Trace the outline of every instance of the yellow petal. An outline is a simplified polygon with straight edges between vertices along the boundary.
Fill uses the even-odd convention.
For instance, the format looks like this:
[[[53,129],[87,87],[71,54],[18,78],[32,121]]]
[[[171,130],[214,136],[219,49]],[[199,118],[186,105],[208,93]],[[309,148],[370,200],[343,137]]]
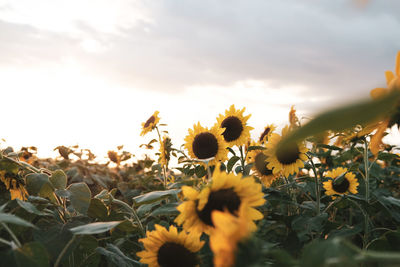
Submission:
[[[370,144],[370,149],[372,153],[376,156],[378,153],[381,147],[382,143],[382,139],[388,125],[389,121],[390,120],[386,120],[380,125],[376,133],[372,136]]]
[[[390,91],[386,88],[376,88],[370,91],[370,95],[372,99],[376,99],[382,97],[388,93]]]

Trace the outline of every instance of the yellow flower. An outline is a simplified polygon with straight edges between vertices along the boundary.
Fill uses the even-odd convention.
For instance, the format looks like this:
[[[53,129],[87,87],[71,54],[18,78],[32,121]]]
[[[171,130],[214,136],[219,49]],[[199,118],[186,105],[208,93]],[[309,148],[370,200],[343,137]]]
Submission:
[[[118,165],[120,164],[120,157],[117,152],[113,151],[108,151],[108,153],[107,153],[110,160]]]
[[[229,109],[225,111],[225,115],[220,114],[217,120],[218,127],[222,128],[224,130],[222,134],[224,139],[229,146],[239,145],[244,145],[250,136],[250,131],[254,128],[247,125],[247,121],[251,115],[243,116],[245,109],[239,110],[234,109],[236,108],[232,104]]]
[[[225,161],[227,158],[227,154],[228,150],[226,149],[227,145],[222,136],[222,129],[218,128],[216,125],[209,130],[203,127],[199,123],[193,126],[193,129],[189,129],[189,134],[185,138],[185,147],[188,151],[191,158],[195,159],[204,160],[208,159],[213,158],[208,164],[213,165],[221,161]]]
[[[28,195],[29,195],[23,184],[18,181],[14,178],[12,177],[4,171],[0,171],[0,181],[1,181],[5,184],[6,188],[10,192],[11,200],[17,199],[17,198],[24,201],[27,200]]]
[[[178,233],[177,228],[171,225],[168,230],[161,226],[156,224],[155,226],[156,230],[148,232],[145,238],[139,239],[139,241],[143,243],[145,250],[137,253],[140,258],[140,262],[146,264],[150,267],[158,267],[183,266],[192,267],[199,266],[199,259],[196,253],[201,249],[204,244],[204,241],[200,241],[200,234],[182,232]]]
[[[291,106],[291,109],[289,113],[289,117],[290,129],[294,129],[300,127],[300,122],[296,114],[296,109],[295,111],[294,106]]]
[[[383,121],[377,123],[376,128],[377,129],[376,133],[372,136],[371,140],[370,145],[371,152],[376,156],[380,150],[383,146],[382,138],[383,138],[386,129],[391,127],[396,124],[400,127],[400,105],[398,105],[394,113]],[[387,94],[391,90],[400,90],[400,51],[399,51],[396,58],[395,68],[395,72],[387,71],[385,73],[388,88],[376,88],[371,91],[370,94],[373,99],[379,98]]]
[[[170,160],[171,149],[172,145],[170,137],[164,136],[162,142],[161,141],[159,152],[160,150],[160,155],[159,160],[160,164],[167,167]]]
[[[268,162],[266,161],[267,157],[264,152],[265,150],[260,149],[256,149],[249,152],[247,156],[247,160],[249,163],[253,163],[252,169],[255,173],[255,176],[259,178],[264,185],[266,187],[270,187],[273,181],[277,179],[278,177],[279,176],[273,174],[272,170],[267,167]],[[257,143],[253,144],[251,145],[253,146],[261,146],[261,144]]]
[[[237,217],[226,211],[224,212],[216,210],[212,212],[212,220],[215,226],[215,228],[211,231],[210,240],[210,247],[214,255],[213,261],[215,267],[228,267],[235,266],[235,256],[238,244],[239,243],[247,239],[255,229],[250,225],[247,219],[248,214],[246,214],[246,203],[243,204],[240,209]]]
[[[211,213],[216,210],[222,211],[227,210],[232,214],[236,215],[243,203],[247,203],[246,207],[247,219],[253,230],[256,228],[254,220],[259,220],[264,217],[259,211],[253,208],[262,205],[265,201],[261,184],[256,183],[253,177],[242,178],[242,175],[229,174],[220,171],[218,165],[214,171],[211,183],[206,186],[199,192],[191,187],[183,186],[182,191],[184,196],[187,200],[180,204],[177,208],[180,213],[175,220],[178,225],[182,225],[185,230],[199,233],[204,232],[208,234],[213,229],[214,225],[211,218]]]
[[[277,147],[283,136],[285,136],[289,131],[288,126],[282,129],[282,137],[275,133],[272,134],[267,144],[265,153],[267,157],[266,161],[268,162],[267,168],[272,169],[274,174],[282,173],[286,177],[297,172],[300,168],[304,167],[303,161],[307,160],[307,156],[304,154],[308,151],[303,143],[292,143],[278,150]]]
[[[158,118],[159,111],[155,111],[153,115],[151,116],[150,117],[146,122],[142,123],[142,131],[140,135],[143,136],[154,129],[156,127],[160,120],[159,116]]]
[[[276,128],[277,127],[273,124],[270,124],[265,127],[263,132],[260,136],[259,141],[262,145],[263,144],[268,141],[268,139]]]
[[[326,191],[325,194],[328,195],[342,195],[351,193],[354,194],[358,194],[357,187],[359,184],[353,173],[349,172],[347,172],[347,168],[337,167],[339,168],[334,169],[331,171],[326,172],[325,177],[331,178],[333,178],[323,183],[323,187],[324,187]],[[335,179],[343,175],[344,173],[345,175],[341,181],[339,181]]]

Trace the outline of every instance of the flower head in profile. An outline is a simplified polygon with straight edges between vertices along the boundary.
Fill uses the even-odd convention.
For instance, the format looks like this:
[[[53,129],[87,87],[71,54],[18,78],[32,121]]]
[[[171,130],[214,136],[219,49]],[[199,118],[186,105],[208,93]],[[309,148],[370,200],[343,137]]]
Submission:
[[[214,227],[211,215],[213,211],[217,210],[222,211],[227,211],[234,215],[237,215],[241,206],[246,202],[246,211],[248,216],[246,217],[253,229],[256,227],[254,221],[262,219],[264,215],[254,208],[261,205],[265,202],[261,184],[255,182],[254,178],[250,177],[242,178],[242,176],[220,171],[218,165],[214,171],[212,178],[212,182],[203,188],[200,192],[188,186],[182,186],[182,192],[186,200],[176,208],[180,213],[175,220],[178,225],[182,225],[184,229],[188,231],[209,233]]]
[[[276,128],[277,127],[273,124],[270,124],[265,127],[263,132],[262,133],[259,138],[259,143],[263,144],[268,141],[268,137],[269,138]]]
[[[142,124],[142,130],[140,135],[143,136],[154,129],[155,129],[160,120],[159,116],[158,118],[159,111],[155,111],[153,115],[149,117],[147,121],[143,123]]]
[[[246,207],[246,203],[243,203],[238,213],[238,216],[233,215],[227,211],[223,212],[218,210],[212,212],[212,220],[215,227],[211,232],[210,237],[210,247],[214,255],[214,267],[230,267],[235,266],[235,256],[238,249],[238,244],[249,238],[255,229],[249,224],[249,220],[246,219],[248,215]]]
[[[330,179],[323,183],[323,188],[324,187],[326,191],[325,195],[343,195],[351,193],[356,195],[358,192],[357,188],[359,184],[353,173],[347,172],[347,168],[339,167],[327,172],[324,176]]]
[[[289,124],[290,129],[294,129],[300,127],[300,122],[296,114],[296,109],[295,111],[294,106],[291,106],[291,109],[289,113]]]
[[[222,128],[223,132],[222,134],[224,139],[229,146],[239,145],[244,145],[250,136],[250,131],[254,128],[247,125],[247,121],[251,115],[244,116],[243,114],[245,110],[245,107],[241,110],[236,110],[234,105],[231,105],[229,109],[225,111],[225,115],[220,114],[217,120],[218,127]]]
[[[192,267],[199,266],[200,260],[196,253],[201,249],[204,244],[204,241],[200,241],[200,235],[193,233],[187,233],[183,231],[178,233],[177,227],[171,225],[168,230],[161,226],[156,224],[154,231],[147,232],[146,238],[139,239],[139,241],[143,243],[145,250],[137,253],[140,258],[140,262],[146,264],[150,267],[172,267],[183,266]]]
[[[11,200],[18,199],[23,200],[23,201],[27,200],[28,194],[27,190],[26,190],[24,185],[24,181],[20,179],[16,176],[12,174],[8,173],[4,171],[0,171],[0,179],[4,184],[7,190],[10,192]]]
[[[381,122],[375,123],[375,127],[376,131],[374,135],[373,135],[371,139],[370,146],[371,152],[375,155],[379,154],[378,153],[384,145],[381,139],[384,137],[386,129],[391,127],[397,124],[398,128],[400,128],[400,104],[398,104],[393,113],[387,118]],[[399,51],[396,58],[395,68],[395,72],[390,71],[386,71],[385,73],[387,85],[387,88],[376,88],[371,90],[370,94],[373,99],[377,99],[388,94],[392,90],[400,90],[400,51]]]
[[[254,172],[256,177],[259,178],[262,183],[263,183],[265,187],[270,187],[274,180],[275,181],[278,177],[278,176],[273,174],[272,170],[267,167],[268,162],[266,161],[267,157],[265,153],[265,149],[255,149],[248,152],[247,156],[246,161],[253,164],[252,169]],[[252,143],[251,146],[254,146],[261,147],[263,146],[259,143]]]
[[[168,166],[170,160],[172,144],[170,138],[166,136],[163,136],[163,140],[161,142],[159,151],[160,153],[159,160],[160,164],[164,166]]]
[[[265,154],[267,157],[266,161],[268,161],[267,168],[272,169],[274,174],[282,173],[286,177],[297,172],[300,168],[304,167],[303,161],[307,160],[307,156],[305,154],[308,150],[302,142],[294,142],[290,143],[285,146],[281,147],[278,146],[282,138],[288,134],[289,130],[288,126],[282,129],[282,137],[278,134],[274,133],[271,136],[269,141],[266,145],[266,149]]]
[[[227,154],[228,150],[226,149],[227,145],[222,136],[222,131],[219,127],[215,126],[210,129],[203,127],[199,123],[193,126],[193,129],[189,129],[188,134],[185,138],[185,147],[188,151],[191,158],[199,160],[204,160],[211,159],[208,164],[212,165],[216,164],[220,161],[225,161],[227,158]]]

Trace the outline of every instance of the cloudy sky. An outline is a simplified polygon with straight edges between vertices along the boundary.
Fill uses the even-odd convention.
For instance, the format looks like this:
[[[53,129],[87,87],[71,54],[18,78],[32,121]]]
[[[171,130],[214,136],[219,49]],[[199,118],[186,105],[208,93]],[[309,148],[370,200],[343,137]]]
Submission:
[[[128,150],[135,152],[138,146],[152,138],[139,136],[141,124],[157,109],[163,122],[167,123],[169,132],[176,146],[182,144],[188,128],[199,120],[204,126],[212,126],[217,115],[233,104],[252,114],[249,122],[255,129],[252,134],[257,137],[265,124],[273,123],[281,125],[287,121],[287,115],[291,105],[295,105],[299,114],[307,117],[338,104],[368,97],[369,89],[385,85],[384,70],[394,70],[395,57],[400,48],[400,0],[335,0],[204,0],[200,1],[152,0],[68,0],[0,0],[0,89],[2,113],[0,136],[17,149],[22,145],[34,145],[39,147],[39,151],[43,156],[57,146],[78,144],[100,154],[123,143]]]

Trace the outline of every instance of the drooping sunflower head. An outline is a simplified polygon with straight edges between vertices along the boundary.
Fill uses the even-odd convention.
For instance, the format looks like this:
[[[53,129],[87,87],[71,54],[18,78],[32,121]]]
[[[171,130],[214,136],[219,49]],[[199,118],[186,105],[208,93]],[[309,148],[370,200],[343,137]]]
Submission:
[[[218,166],[213,173],[212,182],[205,187],[200,192],[190,187],[185,186],[181,189],[186,200],[177,208],[180,213],[175,221],[188,231],[211,233],[210,232],[214,226],[211,215],[213,211],[217,210],[221,211],[225,210],[236,216],[242,204],[247,202],[246,207],[248,215],[247,219],[252,226],[255,227],[254,220],[258,220],[263,218],[262,214],[253,207],[261,206],[265,201],[261,184],[256,183],[252,177],[241,178],[241,175],[230,174],[220,171]]]
[[[328,195],[342,195],[351,193],[356,195],[358,192],[357,188],[359,184],[353,173],[347,172],[347,168],[337,167],[339,168],[334,169],[330,171],[326,172],[325,177],[330,179],[322,184],[326,191],[325,194]]]
[[[170,160],[171,151],[172,145],[170,137],[164,136],[160,146],[160,155],[159,160],[160,164],[167,167]]]
[[[270,138],[268,143],[266,145],[266,149],[265,153],[267,157],[266,161],[268,162],[267,167],[273,170],[273,174],[281,173],[286,177],[297,172],[300,168],[304,167],[303,161],[307,160],[307,156],[305,154],[308,150],[302,142],[297,143],[293,142],[288,144],[284,146],[278,146],[278,145],[282,138],[279,134],[273,133]],[[282,136],[285,136],[289,131],[288,126],[282,129]]]
[[[160,120],[159,116],[158,118],[159,111],[155,111],[153,115],[148,118],[146,122],[142,123],[142,130],[140,135],[143,136],[154,129],[156,127]]]
[[[289,112],[289,118],[290,128],[292,129],[300,127],[300,122],[296,114],[296,109],[295,111],[294,106],[291,106],[291,110]]]
[[[222,136],[222,129],[215,126],[210,129],[202,127],[199,122],[198,124],[193,126],[193,129],[189,129],[189,134],[185,138],[185,147],[188,151],[191,158],[201,160],[206,160],[212,158],[214,158],[208,162],[211,166],[221,161],[227,160],[227,145]]]
[[[263,144],[268,141],[268,139],[273,132],[276,128],[277,127],[273,124],[270,124],[265,127],[263,132],[262,133],[259,138],[259,142],[262,144]]]
[[[248,238],[254,230],[247,219],[248,214],[246,214],[246,204],[241,206],[237,217],[229,212],[224,212],[216,210],[212,212],[212,220],[215,226],[215,228],[211,231],[210,240],[210,247],[214,255],[214,267],[228,267],[235,266],[235,256],[238,249],[238,244]]]
[[[23,179],[19,179],[16,175],[8,173],[4,171],[0,171],[0,179],[4,184],[7,190],[10,192],[11,200],[13,200],[17,198],[24,201],[27,200],[28,195],[29,195],[26,189],[25,188],[25,183]]]
[[[250,131],[254,128],[247,125],[247,121],[251,115],[244,116],[243,114],[245,110],[245,107],[241,110],[236,110],[234,106],[235,105],[231,105],[229,109],[225,111],[225,115],[220,114],[217,120],[218,127],[222,128],[223,132],[222,134],[224,139],[229,146],[238,145],[244,145],[250,136]]]
[[[108,151],[108,154],[107,152],[108,157],[110,160],[118,165],[120,164],[121,160],[121,159],[117,152],[115,151]]]
[[[273,181],[278,178],[278,176],[273,174],[272,170],[267,167],[268,162],[266,161],[267,157],[265,153],[265,149],[257,149],[250,151],[248,154],[247,160],[248,162],[253,164],[252,169],[255,173],[255,176],[259,178],[264,185],[266,187],[270,187]],[[254,146],[261,146],[261,144],[255,142]]]
[[[199,266],[199,259],[196,253],[201,249],[204,244],[204,241],[200,241],[200,235],[195,233],[187,233],[183,231],[178,233],[176,226],[170,226],[169,230],[159,225],[155,225],[155,230],[147,233],[146,238],[140,239],[138,240],[143,243],[145,250],[137,253],[140,258],[140,262],[147,264],[151,267],[170,267],[183,266],[192,267]]]

